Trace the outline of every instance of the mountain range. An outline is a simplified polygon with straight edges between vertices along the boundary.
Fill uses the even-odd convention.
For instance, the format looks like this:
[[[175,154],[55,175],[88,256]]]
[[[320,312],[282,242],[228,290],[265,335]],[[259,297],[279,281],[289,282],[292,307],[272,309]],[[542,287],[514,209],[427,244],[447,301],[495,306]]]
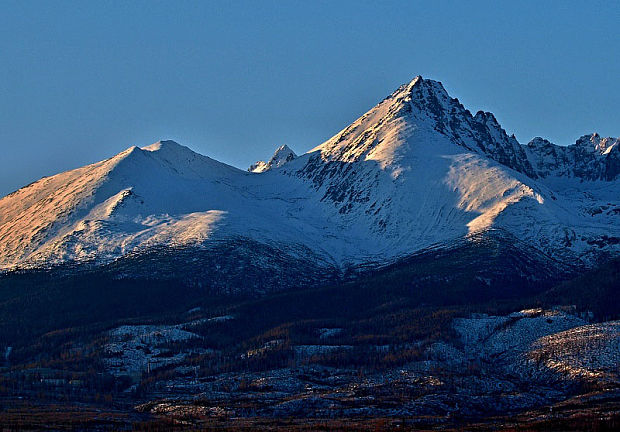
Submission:
[[[131,147],[109,159],[39,180],[0,199],[0,269],[5,271],[58,266],[119,266],[126,275],[146,270],[142,267],[122,263],[178,259],[189,273],[230,275],[254,268],[246,277],[274,274],[253,287],[261,290],[278,278],[283,286],[296,278],[339,277],[364,269],[380,267],[430,253],[477,245],[484,239],[500,239],[528,257],[537,257],[538,264],[558,272],[594,267],[620,251],[620,140],[592,134],[582,136],[573,145],[559,146],[539,137],[524,145],[504,131],[492,113],[478,111],[474,116],[456,99],[450,97],[440,82],[417,76],[330,139],[299,157],[287,146],[280,147],[268,162],[260,161],[244,171],[199,154],[173,141],[161,141],[146,147]],[[529,272],[533,269],[509,269],[516,272]]]
[[[41,179],[0,199],[0,398],[0,424],[31,430],[162,430],[178,429],[275,430],[617,430],[619,425],[620,273],[620,140],[589,134],[566,147],[536,137],[525,145],[506,133],[491,112],[470,113],[437,82],[417,76],[326,142],[299,156],[284,144],[269,158],[242,170],[211,159],[173,141],[161,141],[145,147],[131,147],[106,160]]]

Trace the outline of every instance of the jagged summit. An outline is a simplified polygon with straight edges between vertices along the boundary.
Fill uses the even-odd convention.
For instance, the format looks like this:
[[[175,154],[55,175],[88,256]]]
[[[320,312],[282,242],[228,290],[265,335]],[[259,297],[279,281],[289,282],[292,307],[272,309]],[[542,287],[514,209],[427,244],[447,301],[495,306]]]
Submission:
[[[447,92],[441,82],[439,81],[424,78],[420,75],[416,75],[411,81],[400,86],[392,95],[401,94],[416,96],[422,96],[426,94],[435,93],[439,95],[447,95]]]
[[[607,137],[603,138],[597,133],[593,133],[589,135],[585,135],[581,137],[576,141],[575,145],[579,146],[588,147],[601,154],[609,154],[615,148],[620,147],[620,138]]]
[[[297,157],[294,151],[286,145],[282,145],[276,149],[274,155],[270,158],[268,162],[263,161],[259,161],[249,167],[248,170],[250,172],[257,173],[261,173],[270,170],[274,168],[278,168],[289,162]]]
[[[577,179],[581,181],[594,181],[598,180],[611,181],[617,179],[620,174],[620,138],[601,138],[599,134],[595,133],[588,135],[583,135],[574,144],[567,146],[559,146],[537,136],[526,145],[527,156],[535,170],[537,176],[543,179],[550,178],[566,178]]]
[[[375,160],[383,167],[391,167],[396,174],[406,169],[407,154],[413,147],[404,144],[414,141],[422,145],[423,141],[449,140],[452,144],[467,150],[483,154],[502,164],[535,178],[536,176],[521,146],[514,136],[509,136],[501,127],[492,113],[480,111],[474,116],[456,98],[451,98],[441,83],[418,76],[410,82],[401,86],[388,97],[334,137],[312,150],[320,151],[324,159],[348,162],[362,159]]]
[[[289,153],[295,155],[294,151],[287,146],[289,145],[284,144],[278,148],[274,154],[275,157],[279,157],[281,156],[288,157]]]

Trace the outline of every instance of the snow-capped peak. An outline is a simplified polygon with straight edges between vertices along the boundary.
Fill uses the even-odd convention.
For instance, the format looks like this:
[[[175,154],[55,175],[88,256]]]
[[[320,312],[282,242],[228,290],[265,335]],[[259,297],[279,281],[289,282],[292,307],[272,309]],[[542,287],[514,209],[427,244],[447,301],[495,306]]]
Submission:
[[[414,77],[410,82],[400,87],[404,87],[407,93],[411,93],[416,85],[420,85],[424,81],[421,75],[417,75],[419,76]]]
[[[274,155],[270,158],[268,162],[263,161],[259,161],[249,167],[248,170],[250,172],[259,173],[264,172],[270,170],[274,168],[278,168],[297,157],[293,150],[286,145],[282,145],[276,149]]]
[[[292,157],[293,158],[297,156],[292,149],[290,149],[286,144],[281,146],[276,150],[270,161],[273,162],[286,160]]]
[[[441,82],[424,78],[420,75],[418,75],[409,82],[400,86],[392,95],[401,94],[417,97],[433,94],[440,97],[449,97]]]
[[[418,76],[409,83],[401,86],[387,98],[333,138],[313,150],[321,152],[322,158],[347,162],[363,158],[376,160],[384,167],[406,157],[407,149],[400,146],[407,140],[397,139],[396,135],[411,134],[415,130],[427,132],[429,136],[439,134],[466,150],[482,153],[498,162],[532,177],[536,177],[522,148],[514,136],[509,136],[501,127],[493,114],[480,111],[475,117],[456,99],[450,97],[441,82],[426,79]],[[394,172],[396,176],[402,167],[395,167]],[[383,137],[388,130],[390,139]]]

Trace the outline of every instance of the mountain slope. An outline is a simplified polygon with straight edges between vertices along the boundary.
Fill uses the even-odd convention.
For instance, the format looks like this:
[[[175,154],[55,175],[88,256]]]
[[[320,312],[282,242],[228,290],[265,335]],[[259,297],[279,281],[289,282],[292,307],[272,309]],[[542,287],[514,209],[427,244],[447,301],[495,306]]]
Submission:
[[[497,229],[520,240],[522,247],[537,251],[548,260],[587,266],[618,253],[620,237],[617,168],[618,141],[595,139],[577,142],[579,151],[537,142],[524,147],[505,133],[492,114],[480,112],[474,116],[446,92],[441,83],[416,77],[331,139],[298,158],[287,146],[280,147],[270,161],[248,173],[195,153],[169,140],[140,149],[135,146],[105,161],[40,180],[0,200],[0,268],[47,265],[68,262],[102,263],[139,254],[170,256],[175,249],[218,256],[213,261],[196,258],[205,273],[247,260],[260,269],[262,260],[272,262],[274,275],[291,261],[308,280],[317,277],[319,267],[337,273],[352,267],[389,264],[423,249],[446,248],[465,240],[471,242]],[[221,258],[228,245],[257,245],[236,247],[225,263]]]
[[[221,215],[205,211],[205,199],[195,199],[212,191],[216,201],[221,194],[216,183],[219,179],[226,179],[242,173],[172,142],[162,142],[142,149],[132,147],[105,161],[38,181],[4,198],[0,203],[0,238],[3,258],[18,261],[54,257],[60,259],[89,258],[98,254],[122,254],[126,246],[136,241],[145,242],[162,240],[184,242],[204,237]],[[105,243],[114,243],[115,227],[121,227],[126,236],[112,247]],[[143,215],[152,219],[140,225],[136,218]],[[91,242],[79,241],[90,237]]]
[[[619,190],[617,182],[599,182],[576,187],[581,192],[587,189],[589,197],[570,195],[561,196],[539,180],[527,157],[526,150],[504,132],[491,114],[478,112],[474,117],[455,99],[451,99],[439,83],[417,77],[411,83],[401,87],[377,106],[334,137],[312,151],[307,163],[299,168],[298,175],[310,181],[315,189],[321,193],[323,201],[331,203],[351,224],[366,225],[366,230],[394,241],[390,248],[410,250],[499,226],[550,254],[562,256],[589,254],[591,247],[586,243],[602,235],[618,236],[617,217],[596,217],[586,208],[591,205],[595,207],[605,200],[610,208],[617,208],[612,193]],[[572,248],[566,251],[558,250],[559,246]]]

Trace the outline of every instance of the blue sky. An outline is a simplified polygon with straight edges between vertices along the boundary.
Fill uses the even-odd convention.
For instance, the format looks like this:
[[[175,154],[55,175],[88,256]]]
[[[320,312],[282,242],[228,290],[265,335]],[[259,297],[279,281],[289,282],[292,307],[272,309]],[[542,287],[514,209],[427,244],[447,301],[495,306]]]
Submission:
[[[524,143],[539,135],[559,144],[571,144],[581,135],[593,132],[615,136],[620,135],[620,2],[525,1],[461,2],[274,1],[114,2],[0,1],[0,196],[37,179],[108,157],[132,145],[144,146],[161,139],[172,139],[219,160],[244,168],[257,159],[266,158],[283,143],[302,153],[333,135],[416,74],[442,81],[450,94],[472,111],[491,110],[507,131]]]

